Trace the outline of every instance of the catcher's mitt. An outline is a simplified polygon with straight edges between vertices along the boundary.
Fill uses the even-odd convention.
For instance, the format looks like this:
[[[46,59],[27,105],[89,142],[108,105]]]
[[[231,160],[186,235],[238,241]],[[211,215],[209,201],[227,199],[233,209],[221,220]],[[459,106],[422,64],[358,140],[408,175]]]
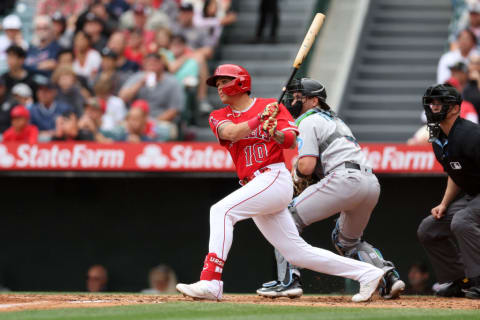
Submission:
[[[308,187],[313,184],[317,183],[319,180],[315,175],[307,176],[299,174],[298,170],[297,169],[297,164],[296,162],[291,172],[292,176],[293,183],[294,189],[294,197],[298,196],[299,195]]]

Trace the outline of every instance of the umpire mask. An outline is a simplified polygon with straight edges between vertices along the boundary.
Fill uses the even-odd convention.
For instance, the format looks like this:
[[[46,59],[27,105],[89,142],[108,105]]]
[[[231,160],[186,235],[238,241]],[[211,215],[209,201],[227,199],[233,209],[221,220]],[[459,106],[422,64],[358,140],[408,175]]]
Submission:
[[[441,84],[428,87],[423,97],[423,105],[427,120],[427,125],[430,137],[428,141],[432,142],[436,138],[437,138],[440,131],[439,123],[446,119],[449,111],[456,105],[461,105],[462,101],[460,93],[452,86],[448,84]],[[441,104],[441,109],[437,112],[432,112],[432,104]]]

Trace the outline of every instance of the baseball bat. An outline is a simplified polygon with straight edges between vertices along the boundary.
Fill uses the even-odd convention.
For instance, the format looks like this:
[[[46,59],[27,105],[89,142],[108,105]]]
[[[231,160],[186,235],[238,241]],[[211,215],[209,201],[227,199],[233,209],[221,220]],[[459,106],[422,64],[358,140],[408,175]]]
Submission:
[[[306,58],[313,44],[318,33],[324,22],[325,15],[321,13],[317,13],[314,18],[304,39],[297,54],[292,67],[291,73],[285,85],[282,89],[282,93],[278,99],[278,103],[280,103],[285,95],[287,86],[288,86],[301,66],[303,62]]]

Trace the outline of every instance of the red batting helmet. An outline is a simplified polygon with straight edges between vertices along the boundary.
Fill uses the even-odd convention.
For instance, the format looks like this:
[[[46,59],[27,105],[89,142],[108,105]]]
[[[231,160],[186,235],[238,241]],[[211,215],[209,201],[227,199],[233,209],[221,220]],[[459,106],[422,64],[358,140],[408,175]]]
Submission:
[[[251,91],[251,78],[247,70],[242,67],[238,65],[232,64],[224,64],[219,66],[218,66],[214,73],[211,77],[207,79],[207,84],[210,86],[216,87],[216,82],[219,77],[230,77],[235,78],[231,81],[222,88],[223,93],[229,96]]]

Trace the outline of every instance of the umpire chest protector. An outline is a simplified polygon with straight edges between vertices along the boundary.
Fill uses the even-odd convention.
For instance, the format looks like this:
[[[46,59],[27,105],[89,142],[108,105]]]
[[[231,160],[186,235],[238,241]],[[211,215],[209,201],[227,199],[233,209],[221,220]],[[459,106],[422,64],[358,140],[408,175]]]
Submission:
[[[434,139],[432,143],[433,149],[437,160],[442,165],[444,170],[463,191],[470,195],[476,195],[480,193],[480,126],[468,120],[458,117],[447,136],[441,131],[438,138]]]

